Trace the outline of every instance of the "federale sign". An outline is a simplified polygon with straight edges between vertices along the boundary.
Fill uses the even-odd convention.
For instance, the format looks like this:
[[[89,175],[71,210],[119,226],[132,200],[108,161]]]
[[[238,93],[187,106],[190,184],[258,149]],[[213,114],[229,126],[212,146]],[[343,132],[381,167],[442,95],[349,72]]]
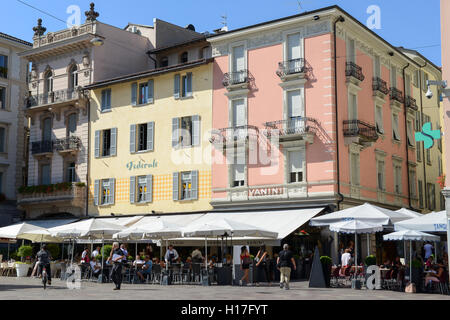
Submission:
[[[155,168],[158,166],[158,162],[154,159],[153,158],[153,162],[147,163],[141,161],[135,162],[136,161],[131,161],[126,164],[126,167],[129,171],[143,169],[148,169]]]

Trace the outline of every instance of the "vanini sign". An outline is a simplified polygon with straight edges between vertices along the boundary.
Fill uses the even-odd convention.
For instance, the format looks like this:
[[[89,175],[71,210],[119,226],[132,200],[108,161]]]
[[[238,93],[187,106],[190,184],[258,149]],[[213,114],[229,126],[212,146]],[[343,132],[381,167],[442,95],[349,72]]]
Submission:
[[[148,169],[157,168],[158,164],[158,162],[154,159],[153,158],[153,162],[147,163],[140,161],[139,162],[131,161],[126,164],[126,168],[130,171],[135,170]]]

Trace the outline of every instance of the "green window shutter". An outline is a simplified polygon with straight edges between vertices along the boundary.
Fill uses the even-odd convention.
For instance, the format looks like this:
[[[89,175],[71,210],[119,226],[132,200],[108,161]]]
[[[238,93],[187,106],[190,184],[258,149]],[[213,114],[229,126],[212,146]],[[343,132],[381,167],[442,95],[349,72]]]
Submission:
[[[112,128],[111,131],[111,150],[110,155],[112,156],[116,156],[117,152],[117,128]]]
[[[187,73],[186,78],[187,76],[187,82],[186,95],[187,97],[191,97],[192,95],[192,73]]]
[[[154,81],[153,79],[148,81],[148,103],[153,103],[154,101]]]
[[[96,132],[95,130],[95,157],[98,158],[100,157],[100,135],[101,131],[97,130]]]
[[[114,204],[115,202],[115,179],[113,178],[111,179],[110,180],[110,189],[111,191],[110,190],[109,204]]]
[[[172,147],[175,148],[178,146],[179,142],[179,118],[173,118],[172,121]]]
[[[178,201],[179,199],[179,174],[180,173],[177,172],[173,173],[173,199],[174,201]]]
[[[146,179],[147,181],[147,192],[146,190],[145,196],[146,202],[153,202],[153,175],[147,175]]]
[[[149,151],[153,151],[154,149],[154,122],[150,122],[148,123],[147,124],[147,150]]]
[[[199,174],[198,171],[192,171],[191,174],[192,183],[191,186],[191,199],[193,200],[197,200],[198,198],[198,178]]]
[[[180,97],[180,75],[178,74],[174,76],[174,97],[175,99],[179,99]]]
[[[136,182],[136,178],[135,176],[131,176],[130,179],[130,203],[134,204],[135,202],[135,198]]]
[[[192,132],[193,135],[192,140],[192,145],[195,146],[199,146],[200,144],[200,136],[201,132],[200,123],[200,116],[196,115],[192,117],[192,127],[193,125]]]
[[[131,104],[132,106],[136,106],[137,104],[137,83],[132,83],[131,86]]]
[[[132,154],[136,152],[136,126],[137,125],[134,124],[130,125],[130,153],[132,153]]]
[[[99,193],[100,189],[99,191],[100,182],[99,180],[95,180],[94,185],[94,206],[98,206],[99,204]]]

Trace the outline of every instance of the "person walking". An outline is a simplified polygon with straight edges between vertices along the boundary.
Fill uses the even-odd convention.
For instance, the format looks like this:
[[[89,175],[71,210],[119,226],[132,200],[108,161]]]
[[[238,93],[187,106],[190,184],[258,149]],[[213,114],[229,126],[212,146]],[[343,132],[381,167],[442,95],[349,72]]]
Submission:
[[[50,262],[52,258],[47,248],[46,244],[43,244],[40,251],[37,253],[38,265],[38,274],[41,275],[44,267],[46,268],[48,283],[48,285],[51,285],[51,275]]]
[[[244,273],[243,277],[240,280],[240,286],[242,286],[244,281],[245,281],[247,285],[249,282],[249,271],[251,260],[250,255],[246,246],[242,246],[241,248],[241,252],[240,259],[241,264],[240,268]]]
[[[120,247],[118,242],[114,242],[113,247],[110,254],[110,259],[113,263],[113,267],[111,277],[116,287],[115,286],[114,290],[120,290],[122,279],[122,260],[127,258],[126,257]]]
[[[277,267],[279,268],[280,272],[280,288],[285,288],[285,290],[289,290],[290,274],[291,276],[291,269],[296,270],[296,266],[295,259],[294,259],[292,251],[289,250],[289,248],[288,244],[284,244],[283,249],[279,254],[279,256],[277,260]]]
[[[268,258],[269,258],[268,253],[266,250],[266,246],[262,245],[255,258],[257,262],[256,266],[259,272],[257,273],[261,274],[261,270],[265,275],[269,286],[271,286],[271,279],[269,271],[269,267]],[[256,285],[259,285],[258,281]]]

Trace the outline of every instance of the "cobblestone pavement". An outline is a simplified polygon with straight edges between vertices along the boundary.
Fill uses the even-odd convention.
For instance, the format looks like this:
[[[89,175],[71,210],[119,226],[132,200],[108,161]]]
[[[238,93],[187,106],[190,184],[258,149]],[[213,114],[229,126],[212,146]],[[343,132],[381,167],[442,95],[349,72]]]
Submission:
[[[120,291],[113,291],[113,284],[101,284],[90,282],[82,282],[81,289],[69,290],[64,281],[54,280],[52,285],[45,292],[39,279],[23,278],[14,278],[0,277],[0,300],[40,299],[49,300],[124,300],[128,299],[139,300],[203,300],[207,299],[216,300],[227,300],[231,299],[242,300],[278,300],[282,299],[301,300],[407,300],[450,300],[450,296],[445,296],[437,294],[408,294],[390,291],[377,291],[342,289],[308,289],[308,282],[302,282],[292,283],[290,291],[282,290],[274,284],[270,287],[266,286],[254,287],[235,287],[227,286],[223,287],[213,286],[209,287],[176,285],[171,286],[124,284]]]

